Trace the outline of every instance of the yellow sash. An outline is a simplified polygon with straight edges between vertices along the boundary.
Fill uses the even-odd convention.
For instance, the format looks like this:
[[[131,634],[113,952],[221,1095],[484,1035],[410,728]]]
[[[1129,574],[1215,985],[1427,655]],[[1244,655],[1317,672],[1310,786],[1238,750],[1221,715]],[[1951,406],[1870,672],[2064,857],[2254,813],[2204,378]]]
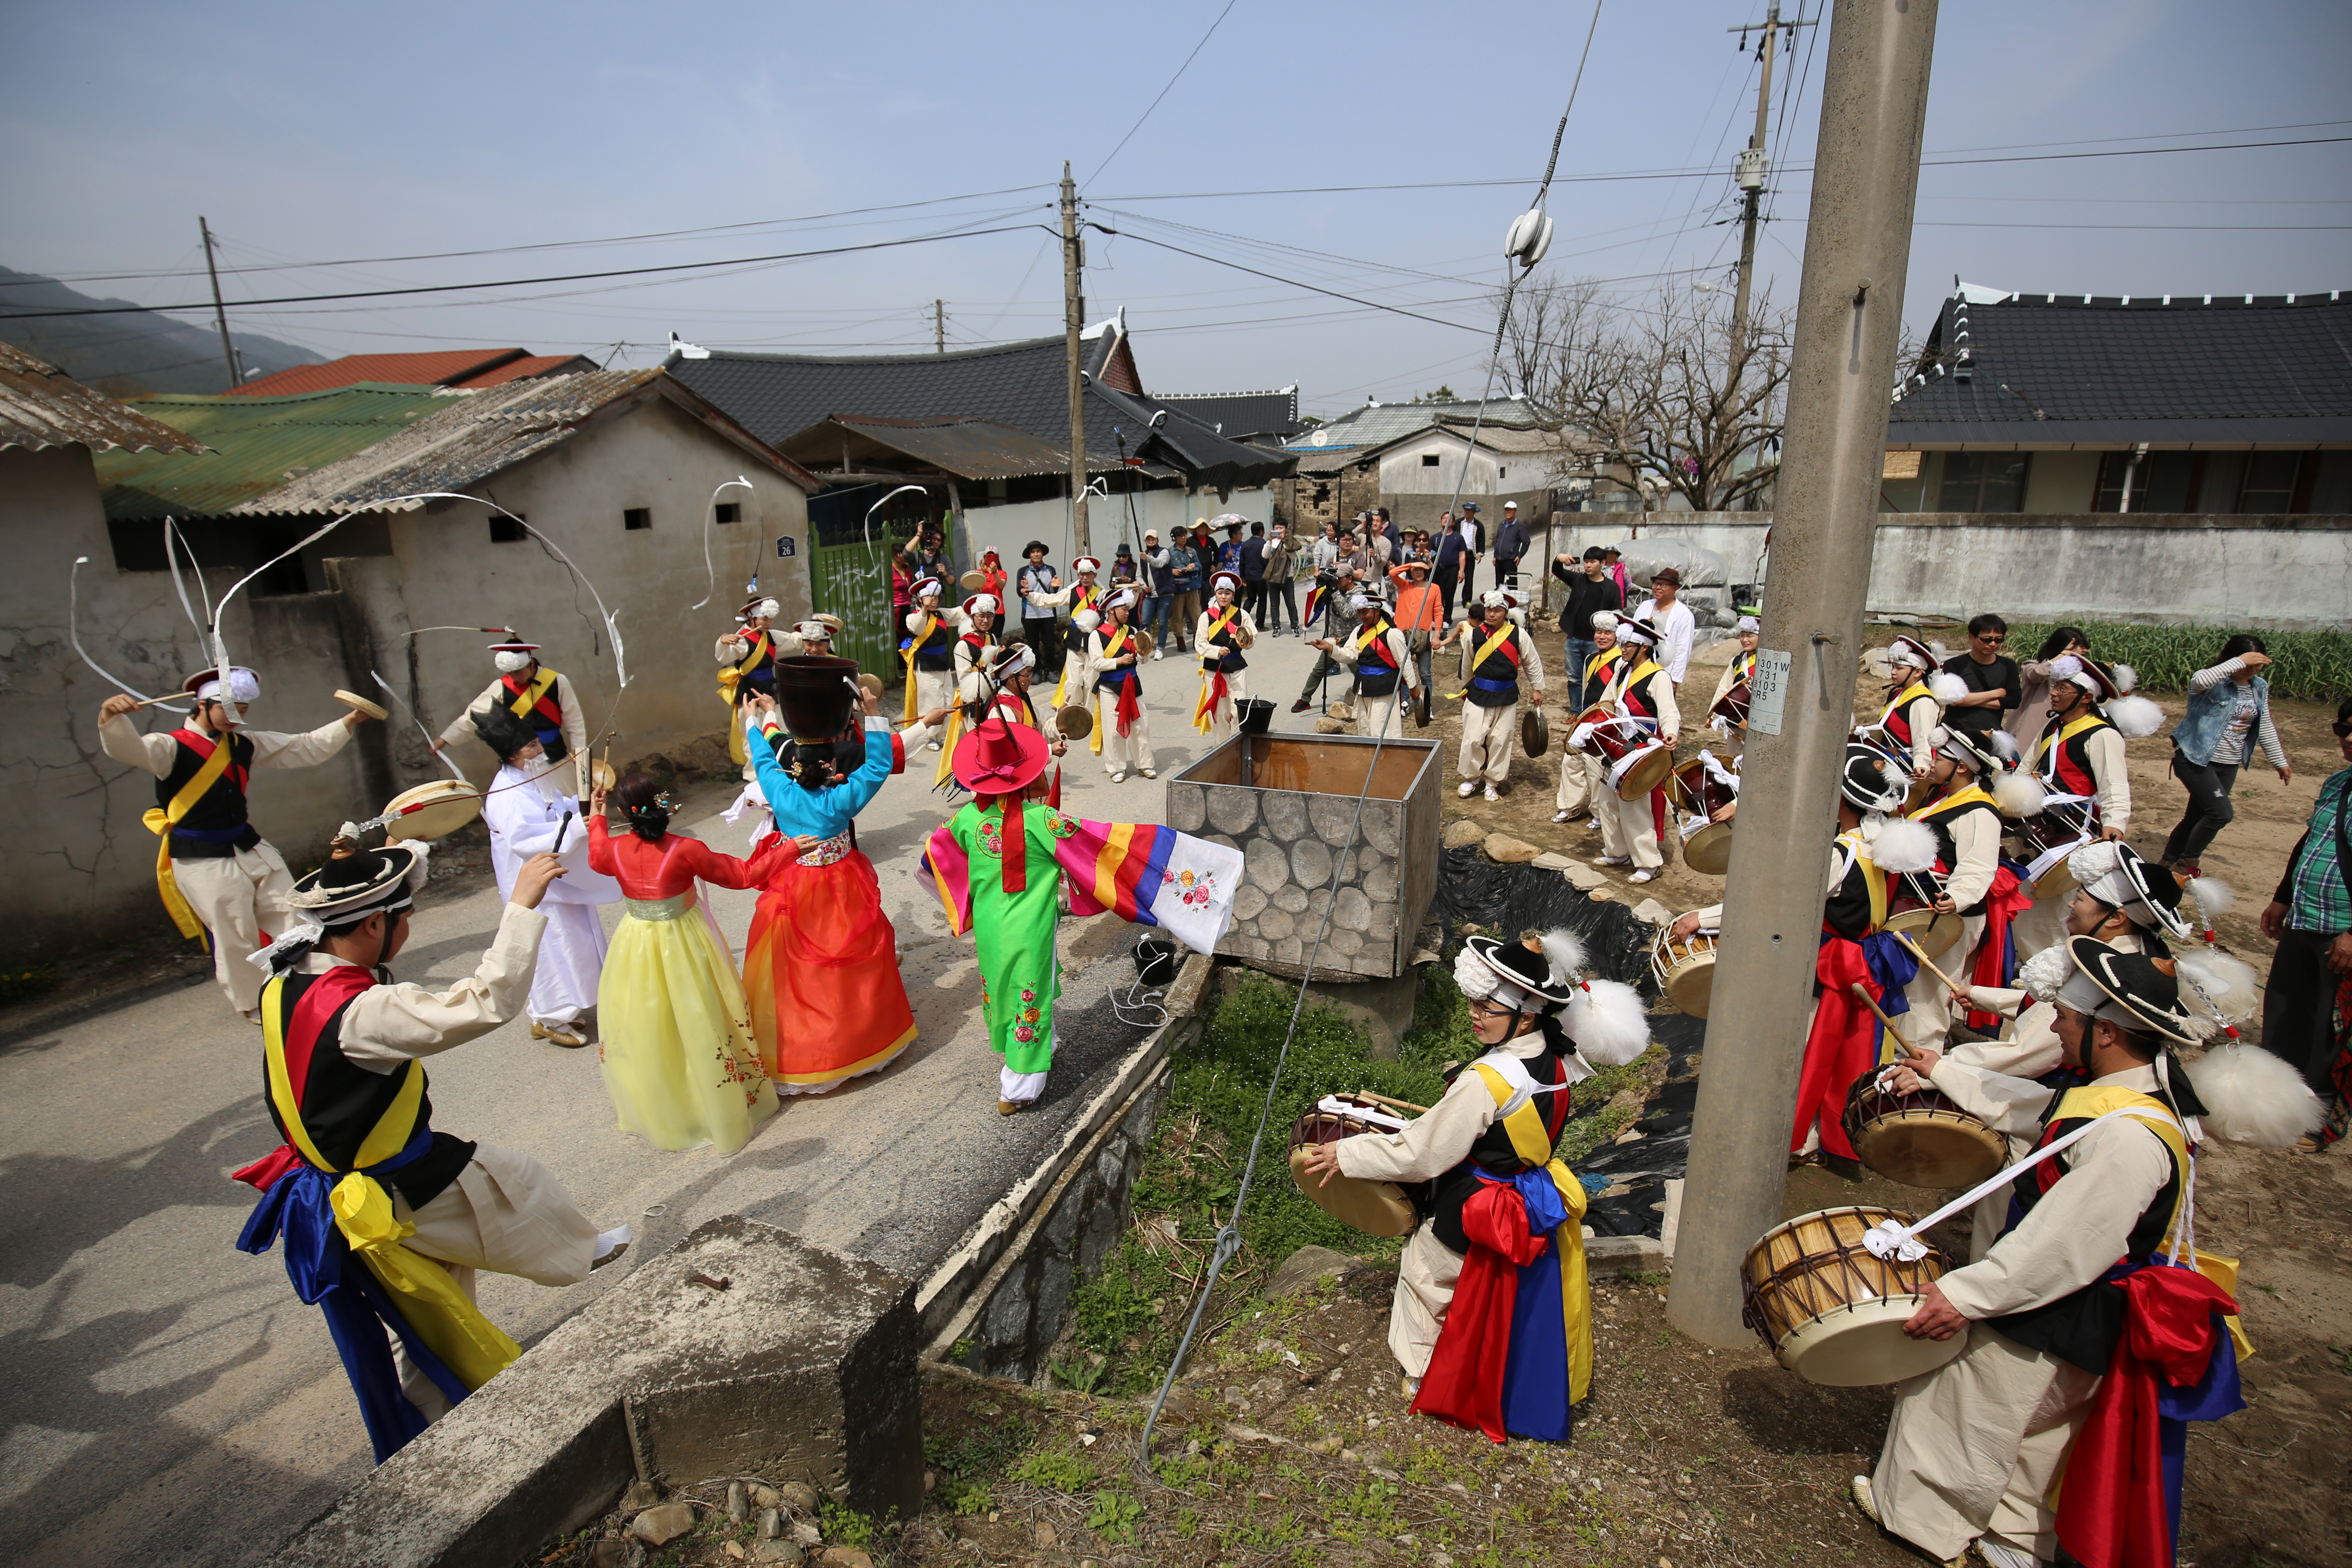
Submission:
[[[1194,726],[1197,731],[1207,732],[1215,724],[1213,699],[1215,667],[1222,660],[1223,653],[1213,650],[1213,638],[1232,623],[1238,606],[1229,606],[1196,640],[1196,652],[1202,659],[1201,667],[1201,691],[1196,706]]]
[[[916,675],[915,656],[939,624],[937,615],[927,612],[921,628],[913,636],[902,656],[907,670],[902,723],[912,723],[918,715],[916,690]]]
[[[1975,801],[1980,801],[1990,805],[1993,804],[1992,797],[1979,786],[1973,784],[1968,788],[1936,799],[1909,815],[1910,820],[1925,822],[1931,816],[1948,811]]]
[[[1908,706],[1913,701],[1920,698],[1933,696],[1923,682],[1915,682],[1904,689],[1883,711],[1879,721],[1882,726]]]
[[[1564,1331],[1570,1380],[1570,1404],[1580,1403],[1589,1394],[1594,1350],[1581,1221],[1589,1202],[1583,1187],[1563,1162],[1554,1158],[1552,1142],[1533,1099],[1502,1121],[1517,1157],[1528,1165],[1547,1170],[1559,1194],[1569,1216],[1551,1237],[1559,1263]],[[1507,1104],[1516,1091],[1499,1071],[1481,1061],[1474,1063],[1498,1109]]]
[[[1472,674],[1490,657],[1512,639],[1517,629],[1516,626],[1507,621],[1503,627],[1486,639],[1478,648],[1471,659],[1468,668]],[[1465,690],[1451,694],[1447,700],[1459,700],[1466,695],[1466,685]]]
[[[558,672],[542,666],[540,673],[525,691],[515,696],[509,705],[511,711],[519,717],[530,719],[538,703],[554,686]],[[724,672],[720,682],[731,700],[732,682]]]
[[[1849,845],[1854,849],[1855,864],[1864,868],[1871,912],[1870,928],[1874,932],[1883,930],[1888,910],[1887,876],[1868,858],[1866,842],[1858,831],[1839,835],[1836,842]]]
[[[1118,657],[1121,649],[1129,644],[1130,627],[1120,625],[1110,637],[1103,643],[1099,657],[1105,660]],[[1103,752],[1105,722],[1099,711],[1089,737],[1091,753],[1098,757]]]
[[[357,1170],[345,1173],[331,1193],[330,1205],[349,1246],[391,1293],[405,1320],[468,1389],[478,1389],[520,1355],[519,1345],[488,1319],[436,1262],[401,1245],[417,1227],[395,1218],[391,1195],[381,1183]],[[316,1169],[332,1171],[308,1135],[284,1058],[285,984],[281,975],[266,984],[262,1005],[269,1094],[299,1153]],[[423,1063],[411,1059],[394,1104],[363,1141],[356,1159],[362,1167],[396,1155],[413,1135],[425,1091]]]
[[[1616,701],[1622,709],[1625,694],[1635,685],[1664,668],[1653,659],[1643,658],[1612,686],[1608,700]]]
[[[2105,721],[2095,710],[2087,710],[2055,731],[2045,732],[2035,753],[2034,765],[2037,772],[2042,771],[2042,764],[2057,746],[2083,732]]]
[[[1596,676],[1601,677],[1604,696],[1608,689],[1607,668],[1618,660],[1624,651],[1622,646],[1616,646],[1607,650],[1598,652],[1586,661],[1583,677],[1584,690],[1590,690],[1591,682]],[[1583,690],[1573,694],[1575,700],[1581,704],[1583,699]]]
[[[1052,700],[1054,707],[1057,710],[1064,706],[1071,672],[1071,661],[1066,652],[1062,668]],[[1093,608],[1099,596],[1099,589],[1087,589],[1076,596],[1072,605],[1073,615],[1081,610]],[[1096,750],[1100,751],[1098,739]]]
[[[213,752],[164,808],[148,808],[143,816],[145,826],[161,837],[156,871],[159,892],[167,910],[184,938],[194,939],[201,935],[205,929],[176,886],[170,850],[170,832],[224,775],[232,757],[234,734],[216,737]]]
[[[1217,635],[1226,629],[1232,623],[1238,609],[1238,605],[1227,607],[1224,611],[1198,639],[1201,648],[1204,650],[1210,647]],[[1221,658],[1222,653],[1213,657]],[[1203,658],[1212,657],[1204,653]]]

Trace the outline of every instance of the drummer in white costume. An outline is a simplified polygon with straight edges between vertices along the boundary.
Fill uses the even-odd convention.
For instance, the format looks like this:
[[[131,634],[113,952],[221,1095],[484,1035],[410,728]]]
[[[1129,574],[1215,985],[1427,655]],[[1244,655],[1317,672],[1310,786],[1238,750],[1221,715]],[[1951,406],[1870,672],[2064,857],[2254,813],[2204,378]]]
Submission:
[[[1987,789],[2002,773],[2002,759],[1986,743],[1966,731],[1938,726],[1927,736],[1932,745],[1929,777],[1938,789],[1937,796],[1909,816],[1936,833],[1939,858],[1947,868],[1942,874],[1922,873],[1909,879],[1918,896],[1928,897],[1937,912],[1961,916],[1961,937],[1934,962],[1948,973],[1969,965],[1987,928],[1983,902],[1999,871],[2002,814]],[[1904,989],[1910,1006],[1901,1027],[1906,1041],[1921,1049],[1941,1050],[1951,1024],[1948,989],[1925,963]]]
[[[1360,593],[1350,595],[1348,606],[1358,614],[1360,630],[1349,639],[1314,639],[1307,644],[1327,653],[1356,675],[1355,714],[1358,734],[1376,738],[1397,738],[1402,735],[1401,686],[1403,693],[1419,694],[1421,679],[1406,634],[1389,622],[1386,604],[1377,595]]]
[[[537,658],[541,647],[509,628],[500,641],[488,645],[498,677],[471,701],[431,745],[436,753],[460,740],[476,738],[471,715],[482,710],[506,709],[530,722],[551,760],[578,755],[587,748],[587,735],[580,699],[567,676],[543,666]],[[721,662],[727,660],[722,639]]]
[[[215,671],[191,678],[184,688],[195,700],[187,725],[178,731],[142,734],[130,721],[140,701],[124,694],[107,699],[100,712],[100,748],[115,762],[150,773],[157,779],[157,806],[148,825],[164,837],[167,858],[158,867],[159,891],[186,936],[208,932],[218,984],[235,1009],[257,1025],[263,976],[247,961],[265,937],[278,937],[291,922],[286,901],[294,883],[282,856],[252,827],[247,818],[247,780],[251,769],[315,767],[341,752],[364,716],[355,710],[310,731],[289,734],[247,729],[242,718],[259,695],[257,678],[249,668],[232,667],[226,693]],[[215,751],[226,736],[229,754],[214,766]]]
[[[1678,741],[1682,722],[1670,678],[1654,658],[1655,629],[1637,617],[1621,617],[1615,627],[1616,639],[1626,650],[1612,668],[1612,678],[1601,700],[1614,715],[1651,721],[1650,733],[1672,752]],[[1665,864],[1659,839],[1659,812],[1653,799],[1663,795],[1657,789],[1629,802],[1607,786],[1603,785],[1593,796],[1594,814],[1601,823],[1603,852],[1592,863],[1606,867],[1633,866],[1632,880],[1644,883],[1654,879]]]
[[[1572,743],[1563,743],[1553,824],[1564,824],[1590,811],[1593,818],[1591,826],[1606,834],[1605,809],[1599,805],[1607,792],[1603,761]],[[1570,717],[1579,715],[1603,700],[1617,665],[1627,655],[1615,639],[1620,616],[1611,611],[1595,611],[1591,617],[1591,638],[1597,650],[1584,661],[1583,689],[1570,691]]]
[[[1130,770],[1148,779],[1155,777],[1147,705],[1143,703],[1139,668],[1143,656],[1133,622],[1138,602],[1134,589],[1118,588],[1102,601],[1104,620],[1087,631],[1081,687],[1094,692],[1095,723],[1088,742],[1102,759],[1113,783],[1122,782]],[[1129,709],[1122,735],[1120,710],[1122,703]]]
[[[539,909],[547,919],[527,1005],[531,1036],[571,1049],[589,1043],[583,1016],[595,1004],[608,941],[597,908],[622,899],[618,882],[589,868],[583,803],[562,792],[562,780],[574,776],[572,768],[549,766],[532,727],[501,709],[473,714],[478,737],[501,758],[501,767],[483,798],[483,818],[490,833],[494,871],[502,893],[511,897],[520,868],[540,853],[558,853],[565,876],[550,885]]]
[[[1522,683],[1538,710],[1545,700],[1543,667],[1535,641],[1511,616],[1517,598],[1498,588],[1480,596],[1478,618],[1465,620],[1451,637],[1460,644],[1464,683],[1461,737],[1457,760],[1458,794],[1466,799],[1483,786],[1485,799],[1493,801],[1507,793]]]
[[[1500,1127],[1505,1116],[1534,1100],[1538,1103],[1591,1076],[1595,1066],[1620,1066],[1643,1055],[1650,1037],[1643,1004],[1632,987],[1606,980],[1580,981],[1584,950],[1572,933],[1564,930],[1526,936],[1518,944],[1473,937],[1456,958],[1455,978],[1471,1005],[1471,1033],[1486,1053],[1477,1059],[1496,1068],[1517,1092],[1499,1107],[1481,1073],[1463,1068],[1437,1104],[1396,1132],[1359,1134],[1309,1149],[1301,1180],[1321,1180],[1332,1173],[1369,1181],[1434,1184],[1421,1225],[1404,1247],[1391,1310],[1388,1342],[1412,1395],[1427,1369],[1460,1277],[1466,1249],[1449,1245],[1441,1232],[1461,1233],[1461,1204],[1478,1183],[1472,1163],[1508,1173],[1513,1151]]]

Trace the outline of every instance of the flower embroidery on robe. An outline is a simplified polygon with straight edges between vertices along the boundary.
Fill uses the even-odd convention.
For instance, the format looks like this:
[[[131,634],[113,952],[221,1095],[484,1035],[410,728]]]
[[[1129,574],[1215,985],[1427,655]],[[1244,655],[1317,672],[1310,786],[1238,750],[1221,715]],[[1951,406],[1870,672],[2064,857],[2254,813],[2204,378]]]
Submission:
[[[1024,987],[1021,993],[1021,1005],[1016,1013],[1013,1033],[1016,1040],[1024,1043],[1032,1043],[1038,1038],[1037,1026],[1042,1016],[1042,1011],[1036,1001],[1036,993],[1034,988]]]
[[[1185,869],[1180,872],[1163,871],[1163,885],[1172,885],[1181,888],[1180,901],[1186,905],[1206,908],[1213,902],[1216,879],[1213,874]]]

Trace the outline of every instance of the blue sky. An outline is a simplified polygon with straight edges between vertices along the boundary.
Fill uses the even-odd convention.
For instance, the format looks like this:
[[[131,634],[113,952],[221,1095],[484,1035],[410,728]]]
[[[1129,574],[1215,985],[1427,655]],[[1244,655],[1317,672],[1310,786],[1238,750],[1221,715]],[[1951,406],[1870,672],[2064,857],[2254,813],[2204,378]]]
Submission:
[[[237,322],[332,353],[498,343],[648,363],[672,331],[712,345],[800,350],[929,348],[934,298],[955,346],[1058,331],[1061,286],[1048,185],[1071,161],[1097,220],[1135,237],[1089,239],[1089,315],[1124,304],[1152,391],[1222,391],[1298,384],[1310,411],[1478,384],[1504,228],[1531,196],[1591,13],[1586,6],[1355,5],[1345,8],[1241,0],[1126,148],[1096,173],[1216,16],[1224,0],[1145,6],[698,5],[85,4],[11,9],[0,27],[0,263],[153,305],[203,299],[196,214],[224,237],[230,275],[232,300],[718,260],[982,227],[1012,232],[697,275],[491,289],[476,296],[254,307]],[[2307,292],[2351,284],[2352,143],[2099,158],[2046,157],[2125,147],[2352,135],[2352,8],[2338,4],[1946,3],[1925,141],[1931,155],[2040,157],[1924,170],[1906,316],[1922,327],[1953,279],[2059,293]],[[1721,278],[1738,252],[1727,169],[1751,122],[1756,67],[1723,29],[1762,17],[1762,0],[1612,0],[1604,5],[1550,205],[1559,228],[1546,270],[1608,278],[1635,304],[1664,272]],[[1777,192],[1759,267],[1780,299],[1794,300],[1822,58],[1802,36],[1775,84],[1802,90],[1773,137]],[[1454,329],[1358,307],[1142,243],[1145,237],[1462,324]],[[1411,184],[1438,188],[1279,195],[1226,193]],[[625,243],[499,249],[718,227]],[[496,253],[427,260],[374,259],[463,249]]]

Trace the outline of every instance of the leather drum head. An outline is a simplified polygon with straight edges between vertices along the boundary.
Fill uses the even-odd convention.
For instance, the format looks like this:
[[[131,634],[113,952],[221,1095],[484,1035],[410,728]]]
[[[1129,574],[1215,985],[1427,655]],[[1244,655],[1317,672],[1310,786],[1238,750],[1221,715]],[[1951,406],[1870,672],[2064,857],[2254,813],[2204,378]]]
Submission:
[[[1866,1166],[1889,1179],[1913,1187],[1957,1190],[1974,1186],[2000,1170],[2007,1158],[2006,1141],[2000,1134],[1955,1109],[1927,1106],[1895,1110],[1849,1130],[1858,1156]]]
[[[394,796],[383,815],[401,814],[398,821],[387,826],[387,837],[403,839],[435,840],[457,831],[476,820],[481,815],[483,796],[474,786],[454,778],[429,782]]]
[[[1703,953],[1696,953],[1675,965],[1669,973],[1664,988],[1681,1012],[1704,1020],[1708,1016],[1716,953],[1710,950]]]
[[[975,569],[963,572],[958,580],[960,587],[967,594],[976,594],[985,590],[988,579],[984,574]]]
[[[1915,1340],[1903,1333],[1903,1323],[1916,1310],[1924,1297],[1906,1294],[1871,1299],[1840,1308],[1798,1328],[1775,1349],[1780,1363],[1807,1382],[1825,1386],[1870,1386],[1899,1383],[1934,1370],[1957,1358],[1969,1339],[1964,1332],[1945,1341]]]
[[[1721,876],[1727,874],[1732,848],[1734,823],[1708,823],[1683,843],[1684,859],[1690,868],[1704,875]]]
[[[337,689],[332,695],[346,706],[374,720],[383,721],[388,717],[388,710],[380,704],[348,689]]]
[[[1622,800],[1639,801],[1662,785],[1674,769],[1674,755],[1662,742],[1651,742],[1626,755],[1610,770],[1609,782]]]
[[[1304,1170],[1307,1149],[1303,1146],[1291,1150],[1289,1163],[1294,1183],[1306,1197],[1337,1219],[1365,1234],[1381,1237],[1403,1237],[1411,1234],[1419,1221],[1412,1205],[1396,1184],[1333,1174],[1327,1184],[1318,1184]]]

